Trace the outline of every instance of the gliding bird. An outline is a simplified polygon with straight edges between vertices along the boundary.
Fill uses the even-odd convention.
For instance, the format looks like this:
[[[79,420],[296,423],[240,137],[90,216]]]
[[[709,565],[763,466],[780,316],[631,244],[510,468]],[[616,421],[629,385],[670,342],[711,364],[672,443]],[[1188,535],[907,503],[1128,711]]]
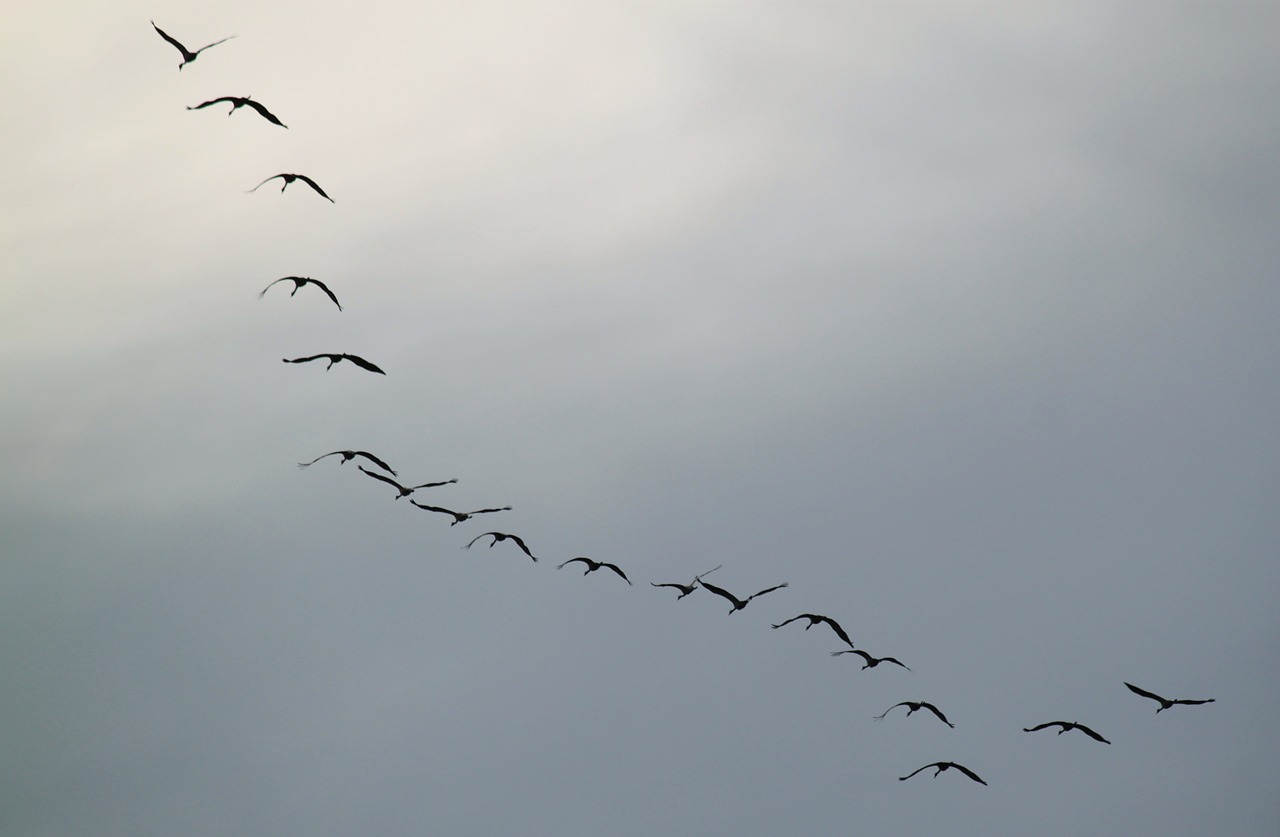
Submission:
[[[1079,723],[1073,722],[1054,721],[1040,724],[1030,728],[1024,728],[1023,731],[1028,732],[1036,731],[1055,726],[1062,727],[1058,731],[1058,736],[1069,730],[1074,729],[1080,730],[1092,738],[1106,744],[1111,744],[1111,742],[1093,730]]]
[[[512,507],[491,508],[483,509],[467,512],[459,512],[444,508],[431,506],[419,503],[411,499],[410,502],[415,506],[424,510],[451,515],[454,519],[450,526],[455,525],[479,514],[503,511],[512,509]]]
[[[329,363],[325,370],[331,369],[334,364],[343,360],[347,360],[362,368],[375,373],[385,375],[384,371],[370,362],[354,355],[343,353],[322,353],[316,355],[292,359],[281,359],[287,363],[303,363],[320,359],[328,359]]]
[[[182,44],[166,33],[151,21],[153,27],[162,38],[179,50],[182,55],[183,59],[179,66],[180,71],[187,63],[195,61],[199,54],[207,49],[220,44],[235,37],[234,35],[206,45],[194,51],[190,51]]]
[[[567,565],[574,562],[584,562],[587,567],[583,575],[593,572],[602,568],[608,568],[618,575],[630,585],[633,584],[621,569],[616,565],[611,563],[595,561],[584,556],[580,556],[568,560],[557,567],[557,569],[561,569]]]
[[[515,535],[499,532],[486,532],[474,538],[462,548],[468,549],[479,539],[486,536],[493,536],[493,541],[489,544],[489,548],[504,540],[511,540],[527,555],[535,562],[538,560],[530,551],[524,541],[519,537]]]
[[[976,782],[986,785],[988,784],[971,770],[957,763],[951,762],[936,762],[922,767],[903,777],[899,777],[900,782],[905,780],[930,767],[936,767],[938,768],[934,775],[935,778],[943,772],[951,768],[955,768]]]
[[[950,727],[954,728],[955,725],[949,721],[937,707],[927,702],[919,702],[903,701],[892,706],[880,715],[874,717],[875,720],[881,720],[894,708],[898,706],[904,706],[908,707],[908,717],[914,712],[923,708],[927,709]]]
[[[857,654],[863,658],[866,662],[862,669],[873,668],[884,662],[890,662],[910,671],[908,667],[895,658],[891,657],[876,658],[864,651],[857,649],[847,649],[835,652],[831,652],[831,656],[838,656],[843,654],[852,653]]]
[[[1160,707],[1156,710],[1157,714],[1162,711],[1178,704],[1187,705],[1198,705],[1208,703],[1215,702],[1215,699],[1167,699],[1126,682],[1123,684],[1135,694],[1152,699],[1160,703]]]
[[[694,592],[703,576],[721,568],[723,565],[717,565],[717,567],[696,576],[690,584],[686,585],[675,583],[649,583],[655,587],[670,587],[682,591],[677,597],[678,600]]]
[[[408,487],[404,486],[392,479],[377,473],[368,470],[361,466],[357,466],[360,471],[371,477],[393,486],[399,493],[394,499],[399,499],[403,497],[408,496],[418,489],[437,487],[458,482],[457,478],[444,481],[424,484]]]
[[[286,173],[280,173],[264,180],[252,189],[246,191],[246,193],[251,193],[256,191],[262,185],[271,180],[282,177],[283,181],[281,192],[283,193],[289,184],[296,180],[300,180],[308,185],[321,196],[335,203],[315,181],[305,175]]]
[[[823,623],[829,625],[839,638],[845,642],[852,649],[854,645],[845,631],[836,621],[828,617],[818,614],[804,613],[778,624],[771,625],[775,629],[780,628],[794,621],[804,618],[810,621],[805,627],[806,632],[816,624]]]
[[[306,277],[289,276],[276,279],[260,292],[259,297],[262,298],[270,287],[279,282],[286,281],[293,281],[294,287],[290,295],[291,297],[295,295],[299,289],[308,284],[314,285],[320,289],[332,300],[339,310],[343,310],[335,294],[322,282]]]
[[[248,97],[222,96],[195,106],[187,106],[188,111],[202,109],[220,102],[229,102],[232,106],[232,110],[228,112],[228,117],[241,107],[248,106],[259,113],[262,117],[275,124],[287,129],[288,126],[283,123],[262,105]]]
[[[396,477],[397,472],[389,467],[385,462],[373,455],[365,451],[347,450],[327,453],[307,463],[298,463],[298,468],[306,468],[316,463],[321,459],[334,455],[341,455],[343,458],[339,464],[344,464],[357,456],[362,456]]]
[[[749,602],[755,598],[776,590],[790,586],[787,582],[762,590],[748,597],[744,600],[739,599],[732,594],[722,588],[710,584],[703,581],[698,583],[707,590],[726,599],[732,603],[733,607],[729,613],[731,614],[745,608]]]

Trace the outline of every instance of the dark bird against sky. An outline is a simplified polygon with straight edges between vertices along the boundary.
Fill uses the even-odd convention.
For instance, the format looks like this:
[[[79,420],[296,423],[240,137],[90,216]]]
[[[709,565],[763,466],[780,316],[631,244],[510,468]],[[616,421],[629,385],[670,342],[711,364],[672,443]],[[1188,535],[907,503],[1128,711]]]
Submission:
[[[876,720],[881,720],[894,708],[901,706],[909,707],[907,713],[908,717],[916,711],[922,709],[927,709],[950,727],[954,728],[955,725],[949,721],[937,707],[930,703],[921,701],[922,702],[903,701],[892,706],[883,713],[873,718]]]
[[[332,300],[339,310],[343,309],[336,296],[323,282],[306,277],[290,276],[286,277],[282,277],[272,282],[260,292],[259,297],[263,297],[269,288],[277,283],[285,281],[293,281],[294,287],[290,294],[291,297],[295,295],[299,289],[308,284],[314,285],[320,289]]]
[[[410,503],[419,508],[428,511],[450,515],[454,517],[451,526],[465,521],[476,515],[503,511],[508,510],[513,510],[511,506],[496,508],[490,508],[482,509],[466,512],[460,512],[444,508],[427,505],[418,502],[411,499]]]
[[[976,782],[987,786],[987,783],[971,770],[955,762],[936,762],[922,767],[903,777],[899,777],[899,781],[904,781],[924,770],[930,767],[934,767],[938,768],[934,775],[935,778],[943,772],[951,768],[955,768]]]
[[[1215,699],[1167,699],[1126,682],[1123,684],[1131,691],[1139,695],[1159,702],[1160,706],[1156,709],[1157,714],[1162,711],[1169,708],[1174,705],[1197,705],[1215,702]]]
[[[188,111],[202,109],[220,102],[229,102],[232,106],[232,110],[228,112],[228,117],[241,107],[248,106],[259,113],[265,119],[284,128],[288,127],[262,105],[248,97],[223,96],[202,103],[196,106],[187,106]]]
[[[303,363],[321,359],[328,359],[329,363],[325,371],[329,371],[335,363],[346,360],[362,368],[375,373],[385,375],[384,371],[367,360],[354,355],[343,353],[322,353],[316,355],[291,359],[281,359],[287,363]]]
[[[188,50],[185,46],[162,30],[151,20],[154,29],[163,39],[175,47],[182,54],[183,60],[179,66],[180,71],[187,63],[195,61],[199,54],[205,50],[222,43],[235,37],[234,35],[206,45],[194,51]]]
[[[677,601],[695,591],[702,577],[721,568],[721,564],[716,567],[696,576],[690,584],[668,583],[649,583],[655,587],[668,587],[677,589],[681,591],[677,597]]]
[[[611,563],[596,561],[584,556],[580,556],[571,559],[559,565],[556,569],[561,569],[570,563],[579,562],[586,564],[586,569],[583,575],[593,572],[602,568],[608,568],[618,575],[630,585],[633,584],[622,570],[616,565]]]
[[[266,183],[274,179],[279,178],[283,179],[283,183],[281,191],[283,193],[289,184],[297,180],[304,182],[320,195],[331,202],[335,202],[315,181],[305,175],[288,173],[281,173],[267,178],[251,189],[246,191],[246,193],[256,192],[256,190]]]
[[[529,557],[535,562],[539,561],[531,552],[523,540],[518,536],[506,533],[498,532],[486,532],[474,538],[462,548],[468,549],[477,541],[481,538],[488,536],[493,537],[493,541],[489,545],[490,548],[504,540],[511,540]]]
[[[838,637],[852,648],[854,645],[845,630],[834,620],[828,617],[818,614],[804,613],[791,618],[781,623],[772,625],[772,628],[777,629],[799,619],[808,619],[809,621],[805,628],[806,632],[816,624],[825,623],[835,632]]]
[[[357,466],[360,471],[373,478],[388,484],[396,488],[399,493],[394,499],[399,499],[403,497],[408,496],[418,489],[437,487],[458,482],[457,478],[448,480],[407,487],[388,477],[368,470],[361,466]]]
[[[1023,732],[1032,732],[1055,726],[1062,727],[1058,731],[1058,736],[1069,730],[1074,729],[1081,731],[1090,737],[1102,743],[1111,744],[1111,742],[1090,728],[1076,722],[1055,721],[1040,724],[1030,728],[1024,728]]]
[[[733,605],[730,614],[745,608],[750,601],[758,597],[779,589],[790,586],[787,582],[762,590],[748,597],[744,600],[738,598],[724,589],[708,583],[704,581],[700,581],[701,586],[705,589],[728,600]]]
[[[832,657],[850,653],[857,654],[865,660],[865,664],[863,670],[876,667],[881,663],[887,662],[895,664],[909,671],[910,669],[894,657],[885,657],[877,658],[862,650],[856,649],[845,649],[835,652],[831,652]]]
[[[298,468],[305,468],[314,464],[320,460],[329,456],[340,455],[343,457],[339,464],[344,464],[357,456],[365,458],[394,476],[398,473],[391,468],[382,460],[372,454],[365,451],[349,450],[335,451],[320,456],[307,463],[298,463]]]

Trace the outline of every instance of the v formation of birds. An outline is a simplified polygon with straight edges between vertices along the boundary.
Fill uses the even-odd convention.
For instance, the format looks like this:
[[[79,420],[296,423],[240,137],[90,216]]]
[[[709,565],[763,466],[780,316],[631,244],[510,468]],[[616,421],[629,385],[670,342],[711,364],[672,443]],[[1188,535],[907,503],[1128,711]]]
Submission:
[[[396,501],[422,490],[458,483],[456,478],[407,486],[394,479],[398,474],[383,459],[363,450],[342,450],[325,453],[308,462],[298,463],[298,468],[307,468],[328,457],[340,456],[340,465],[361,457],[384,473],[357,466],[359,472],[396,489]],[[742,598],[719,586],[703,581],[703,577],[722,568],[722,564],[694,576],[690,582],[650,582],[650,587],[678,589],[677,601],[701,589],[726,600],[731,605],[730,614],[743,610],[755,599],[790,586],[784,581]],[[855,646],[848,633],[836,620],[821,614],[802,613],[771,626],[776,630],[799,620],[807,620],[804,631],[823,624],[847,647],[829,653],[833,656],[856,654],[864,660],[863,671],[887,662],[910,671],[904,663],[891,656],[877,657]],[[246,106],[267,121],[282,128],[289,127],[263,105],[248,96],[221,96],[186,108],[198,111],[223,102],[231,106],[228,116]],[[317,360],[327,360],[326,370],[343,360],[369,372],[386,375],[380,367],[359,356],[346,353],[319,353],[314,355],[283,359],[285,363],[299,364]],[[410,500],[419,509],[451,517],[450,527],[480,515],[511,511],[511,505],[463,512]],[[1075,730],[1100,743],[1112,743],[1090,727],[1075,721],[1050,721],[1022,728],[1025,733],[1057,728],[1058,735]],[[1177,705],[1198,705],[1212,703],[1214,699],[1166,698],[1125,681],[1124,686],[1135,695],[1157,702],[1156,714]],[[258,295],[262,298],[272,286],[282,282],[293,282],[292,296],[309,284],[326,294],[340,312],[343,308],[334,292],[325,283],[309,277],[287,276],[273,280]],[[483,538],[491,538],[489,549],[508,540],[535,563],[539,560],[520,536],[496,530],[477,535],[461,547],[467,550]],[[204,52],[235,37],[230,35],[192,51],[151,21],[157,34],[181,53],[180,71]],[[631,586],[632,581],[619,565],[578,555],[558,565],[557,570],[578,562],[584,567],[583,577],[605,568]],[[952,761],[939,761],[922,766],[898,779],[902,782],[932,767],[935,777],[951,769],[984,786],[988,783],[970,768]],[[295,181],[300,181],[324,199],[335,201],[309,176],[295,173],[280,173],[267,177],[246,192],[252,193],[273,180],[280,179],[282,192]],[[895,708],[906,707],[906,717],[924,709],[949,728],[956,727],[932,702],[903,700],[873,718],[881,721]]]

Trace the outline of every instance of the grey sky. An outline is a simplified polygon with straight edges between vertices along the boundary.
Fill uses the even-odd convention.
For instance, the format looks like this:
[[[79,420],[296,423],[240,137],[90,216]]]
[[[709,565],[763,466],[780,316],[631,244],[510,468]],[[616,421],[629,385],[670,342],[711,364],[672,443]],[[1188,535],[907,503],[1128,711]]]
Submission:
[[[1278,141],[1274,4],[555,3],[367,4],[339,10],[304,3],[28,4],[0,35],[6,185],[0,196],[3,463],[0,485],[0,831],[7,835],[348,834],[1275,834],[1280,825],[1275,753],[1277,606]],[[419,500],[452,508],[515,507],[452,527],[333,457],[301,471],[294,464],[346,447],[377,452],[410,483],[459,478]],[[864,671],[825,628],[768,627],[804,611],[838,618],[859,647],[909,664]],[[711,580],[740,595],[790,582],[730,617],[722,598],[651,588],[723,564]],[[253,95],[290,126],[282,130],[248,111],[185,108],[220,95]],[[280,358],[351,351],[386,369],[385,379],[350,366],[282,365]],[[295,186],[243,192],[278,171],[313,176],[337,203]],[[1021,729],[1050,720],[1082,721],[1114,744]],[[339,295],[341,313],[317,289],[258,291],[284,275],[315,276]],[[895,779],[940,759],[971,766],[990,787],[954,775]],[[191,47],[236,34],[185,68],[149,19]],[[900,700],[933,701],[957,728],[922,714],[871,719]],[[554,566],[579,554],[622,565],[636,586],[610,575]],[[522,534],[541,562],[506,544],[458,548],[490,529]],[[1217,700],[1159,713],[1124,681],[1170,696]]]

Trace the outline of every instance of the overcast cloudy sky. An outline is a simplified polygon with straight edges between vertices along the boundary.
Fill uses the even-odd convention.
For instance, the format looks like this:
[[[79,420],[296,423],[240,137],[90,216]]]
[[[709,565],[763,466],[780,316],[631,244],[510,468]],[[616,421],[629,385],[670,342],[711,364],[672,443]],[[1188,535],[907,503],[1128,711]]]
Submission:
[[[1279,468],[1280,7],[1273,3],[577,2],[573,3],[70,2],[9,8],[0,38],[3,123],[0,453],[0,833],[26,835],[1274,834],[1279,831]],[[455,509],[514,507],[452,526],[332,456],[302,471],[295,464],[337,449],[371,450],[412,483],[458,478],[414,498]],[[827,628],[768,627],[805,611],[837,618],[858,647],[908,664],[864,670]],[[719,564],[710,581],[741,595],[789,581],[739,613],[705,589],[682,599],[650,582],[683,582]],[[386,369],[385,378],[351,366],[279,362],[321,352],[354,352]],[[221,95],[253,96],[289,129],[242,110],[186,108]],[[302,184],[244,192],[278,172],[309,174],[337,201],[331,205]],[[192,48],[235,34],[183,69],[150,20]],[[1086,723],[1111,743],[1021,729],[1054,719]],[[1173,697],[1217,699],[1156,714],[1124,681]],[[987,788],[951,772],[896,781],[925,763],[955,760],[981,774]],[[505,544],[459,548],[486,530],[521,534],[540,562]],[[934,702],[956,728],[923,713],[872,718],[900,700]],[[263,287],[288,274],[319,278],[339,296],[342,312],[314,288]],[[620,564],[635,586],[610,574],[556,565],[579,554]]]

